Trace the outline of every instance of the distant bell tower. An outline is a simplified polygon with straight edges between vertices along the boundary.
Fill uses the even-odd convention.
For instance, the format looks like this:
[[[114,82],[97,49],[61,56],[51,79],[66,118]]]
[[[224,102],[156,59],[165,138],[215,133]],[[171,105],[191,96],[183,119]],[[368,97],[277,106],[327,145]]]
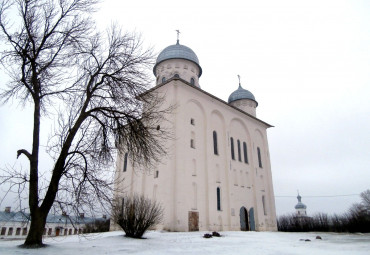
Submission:
[[[298,197],[297,195],[298,202],[295,207],[296,211],[296,215],[302,217],[307,216],[307,214],[306,210],[307,206],[301,202],[301,197],[298,192]]]

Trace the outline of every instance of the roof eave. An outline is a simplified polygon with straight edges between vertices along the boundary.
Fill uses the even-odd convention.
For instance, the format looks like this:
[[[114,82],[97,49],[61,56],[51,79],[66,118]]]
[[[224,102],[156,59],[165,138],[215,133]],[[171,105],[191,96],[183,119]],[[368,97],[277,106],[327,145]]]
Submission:
[[[199,91],[228,106],[244,114],[253,119],[254,119],[262,124],[263,124],[268,128],[274,127],[274,126],[268,123],[263,121],[252,115],[236,107],[229,104],[225,101],[193,85],[186,81],[181,78],[177,77],[172,77],[171,79],[165,80],[167,81],[150,89],[146,92],[143,93],[143,95],[147,93],[149,93],[163,86],[164,86],[174,80],[179,80],[190,87]]]
[[[202,73],[202,69],[200,65],[198,65],[200,64],[192,60],[186,58],[182,58],[176,57],[178,58],[169,58],[162,60],[155,64],[155,66],[153,68],[153,73],[156,77],[156,67],[161,63],[167,60],[174,59],[181,59],[189,61],[195,64],[196,64],[199,69],[199,73],[198,78],[201,77]]]

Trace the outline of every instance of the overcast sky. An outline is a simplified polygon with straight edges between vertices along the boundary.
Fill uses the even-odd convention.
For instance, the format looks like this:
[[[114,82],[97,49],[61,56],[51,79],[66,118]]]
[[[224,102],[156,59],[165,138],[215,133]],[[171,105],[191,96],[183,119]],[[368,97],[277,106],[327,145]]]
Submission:
[[[197,54],[203,71],[199,82],[202,89],[226,101],[228,97],[238,86],[237,74],[241,76],[242,86],[252,92],[258,102],[257,117],[273,126],[268,131],[276,206],[278,215],[293,212],[298,189],[310,215],[316,212],[344,213],[352,203],[359,202],[358,194],[370,187],[370,1],[324,1],[248,1],[244,0],[214,1],[189,0],[185,1],[166,1],[162,0],[134,1],[104,0],[100,5],[100,9],[95,15],[100,30],[115,22],[125,30],[141,33],[144,42],[158,53],[166,47],[176,43],[176,29],[181,30],[180,43],[189,47]],[[20,164],[15,158],[16,150],[27,146],[31,132],[31,112],[23,109],[14,104],[0,107],[0,167],[6,164]]]

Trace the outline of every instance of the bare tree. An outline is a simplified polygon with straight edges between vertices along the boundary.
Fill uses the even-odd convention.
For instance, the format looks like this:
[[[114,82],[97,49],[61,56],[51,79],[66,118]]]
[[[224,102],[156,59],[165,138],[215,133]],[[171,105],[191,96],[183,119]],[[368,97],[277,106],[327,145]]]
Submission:
[[[161,98],[153,92],[146,93],[150,79],[147,71],[153,62],[152,51],[143,49],[140,38],[136,34],[123,33],[114,25],[105,35],[95,32],[94,22],[88,16],[94,9],[97,1],[91,0],[5,0],[0,3],[0,24],[1,38],[5,49],[1,54],[1,64],[12,79],[0,95],[3,102],[15,98],[20,100],[24,106],[33,106],[33,133],[31,150],[21,149],[17,150],[17,157],[24,155],[29,161],[29,171],[21,174],[16,168],[8,172],[8,176],[3,176],[2,182],[28,187],[28,196],[29,208],[32,221],[24,246],[38,247],[43,245],[42,236],[47,216],[54,204],[63,208],[70,207],[80,210],[92,209],[102,206],[111,199],[112,183],[111,175],[105,174],[115,154],[115,142],[122,144],[122,148],[129,150],[132,161],[145,166],[157,160],[164,150],[160,141],[166,136],[166,132],[159,128],[164,113],[170,111],[160,106]],[[46,116],[57,116],[55,132],[49,140],[48,151],[55,161],[45,187],[39,169],[40,135],[40,125]],[[17,18],[7,16],[13,11],[17,11]]]
[[[361,202],[352,204],[352,205],[347,212],[340,215],[336,214],[329,216],[325,213],[317,213],[311,217],[299,217],[295,214],[283,215],[278,218],[277,222],[279,231],[295,232],[304,231],[323,231],[346,232],[357,232],[366,233],[370,232],[370,190],[366,190],[360,194]]]
[[[120,202],[117,201],[112,211],[113,212],[112,219],[115,223],[119,225],[125,232],[127,237],[137,238],[141,238],[148,229],[155,226],[160,223],[163,217],[163,209],[160,204],[155,201],[149,199],[142,195],[140,196],[136,194],[130,197],[126,197]]]
[[[361,202],[364,207],[369,215],[370,213],[370,189],[368,189],[364,191],[360,194],[361,200]]]

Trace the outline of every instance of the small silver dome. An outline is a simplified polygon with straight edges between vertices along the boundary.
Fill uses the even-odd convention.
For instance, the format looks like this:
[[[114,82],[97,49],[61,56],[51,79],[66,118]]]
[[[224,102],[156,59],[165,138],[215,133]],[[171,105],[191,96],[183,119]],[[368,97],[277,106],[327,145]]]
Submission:
[[[153,72],[155,76],[156,74],[156,69],[157,65],[166,60],[171,59],[185,59],[190,61],[196,64],[199,68],[199,76],[197,77],[200,77],[202,73],[202,69],[199,64],[199,61],[197,56],[194,52],[193,50],[186,46],[178,44],[180,43],[177,40],[177,44],[168,46],[158,55],[155,66],[154,65]]]
[[[301,196],[299,195],[297,196],[298,202],[295,207],[295,209],[305,209],[308,207],[306,205],[301,202]]]
[[[298,205],[295,206],[295,209],[305,209],[308,207],[306,205],[300,202],[296,204]]]
[[[257,100],[256,102],[254,95],[251,92],[247,90],[242,88],[240,84],[239,83],[239,88],[232,93],[230,95],[228,99],[228,103],[230,103],[234,101],[243,99],[247,99],[255,101],[258,106]]]

